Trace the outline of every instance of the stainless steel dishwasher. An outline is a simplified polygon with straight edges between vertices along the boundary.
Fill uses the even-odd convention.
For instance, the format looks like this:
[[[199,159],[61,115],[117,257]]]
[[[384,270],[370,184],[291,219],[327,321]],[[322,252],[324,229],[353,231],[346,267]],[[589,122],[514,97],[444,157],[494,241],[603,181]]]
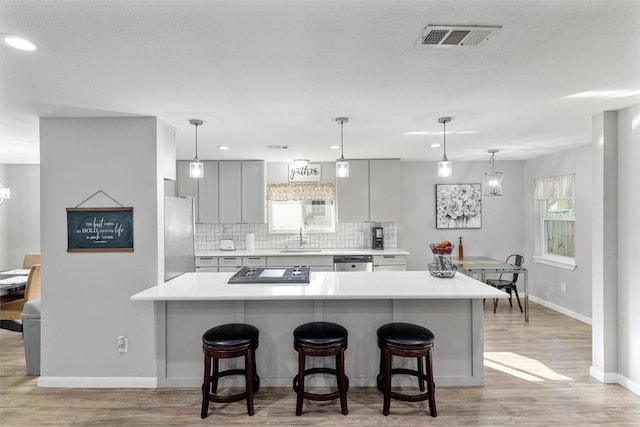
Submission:
[[[334,271],[373,271],[373,260],[371,255],[342,255],[338,256],[334,256]]]

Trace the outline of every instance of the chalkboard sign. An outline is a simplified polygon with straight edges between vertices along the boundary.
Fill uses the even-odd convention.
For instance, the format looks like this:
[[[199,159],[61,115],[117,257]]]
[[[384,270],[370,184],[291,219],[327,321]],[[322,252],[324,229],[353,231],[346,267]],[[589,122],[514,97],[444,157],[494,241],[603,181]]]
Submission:
[[[68,252],[114,252],[133,251],[133,221],[132,216],[133,208],[127,207],[117,208],[67,208],[67,216]]]

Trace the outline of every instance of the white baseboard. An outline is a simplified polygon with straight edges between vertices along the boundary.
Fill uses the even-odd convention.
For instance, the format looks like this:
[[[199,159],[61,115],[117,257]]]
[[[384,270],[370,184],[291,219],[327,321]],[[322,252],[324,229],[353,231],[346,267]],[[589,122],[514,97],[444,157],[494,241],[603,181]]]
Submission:
[[[617,373],[603,372],[597,369],[592,366],[589,371],[590,376],[603,383],[608,384],[618,384],[634,393],[635,394],[640,396],[640,384],[627,378],[622,375]]]
[[[153,377],[60,377],[42,376],[38,378],[38,387],[83,388],[157,388],[157,378]]]
[[[531,295],[530,294],[529,299],[534,302],[541,305],[568,316],[589,325],[592,325],[592,319],[581,314],[577,313],[555,304]]]

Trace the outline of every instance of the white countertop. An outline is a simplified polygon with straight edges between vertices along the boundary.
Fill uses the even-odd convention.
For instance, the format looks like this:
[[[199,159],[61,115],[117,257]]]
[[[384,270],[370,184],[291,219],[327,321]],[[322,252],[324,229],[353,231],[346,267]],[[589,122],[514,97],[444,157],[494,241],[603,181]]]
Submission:
[[[506,298],[508,294],[458,272],[454,278],[440,279],[430,276],[429,271],[380,271],[376,272],[311,272],[311,283],[302,285],[280,284],[240,284],[228,285],[228,279],[235,273],[186,273],[163,284],[149,288],[132,296],[132,300],[140,301],[203,300],[299,300],[322,299],[459,299]]]
[[[197,250],[194,256],[213,257],[254,256],[321,256],[325,255],[329,256],[338,255],[407,255],[410,253],[402,248],[390,248],[381,250],[367,249],[358,249],[322,248],[318,249],[312,248],[303,248],[305,249],[291,248],[288,249],[280,248],[274,249],[260,249],[249,251],[241,249],[231,251],[215,250]]]

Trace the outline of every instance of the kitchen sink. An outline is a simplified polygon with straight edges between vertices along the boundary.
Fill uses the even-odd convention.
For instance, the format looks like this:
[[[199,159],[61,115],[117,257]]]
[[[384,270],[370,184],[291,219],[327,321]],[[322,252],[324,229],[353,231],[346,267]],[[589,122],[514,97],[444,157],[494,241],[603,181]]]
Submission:
[[[281,250],[280,253],[318,253],[322,251],[319,249],[283,249],[285,250]]]

